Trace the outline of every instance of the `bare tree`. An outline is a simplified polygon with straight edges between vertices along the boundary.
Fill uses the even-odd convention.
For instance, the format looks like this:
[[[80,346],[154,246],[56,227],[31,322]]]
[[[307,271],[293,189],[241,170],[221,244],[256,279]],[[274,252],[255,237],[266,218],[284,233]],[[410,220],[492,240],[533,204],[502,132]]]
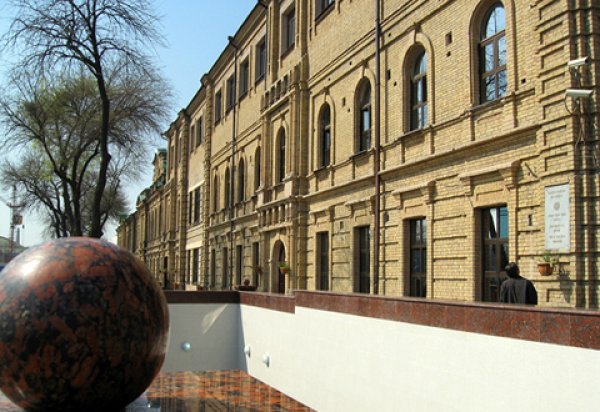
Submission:
[[[22,153],[20,157],[6,160],[0,169],[2,181],[5,186],[17,185],[25,191],[27,204],[45,212],[47,226],[55,236],[80,236],[92,231],[96,186],[101,163],[99,134],[101,119],[98,109],[100,100],[96,92],[94,80],[88,77],[60,79],[33,78],[29,75],[12,80],[10,89],[12,93],[0,98],[0,116],[7,130],[5,140]],[[122,192],[123,183],[137,177],[140,163],[148,148],[146,134],[159,128],[159,124],[154,121],[156,114],[161,112],[162,91],[142,80],[137,81],[126,76],[118,80],[112,79],[109,92],[113,98],[109,144],[113,159],[106,173],[106,183],[101,203],[97,209],[100,214],[101,230],[109,219],[115,220],[125,211],[125,201]]]
[[[120,123],[110,117],[115,113],[112,109],[116,99],[125,98],[111,93],[111,80],[124,78],[135,79],[164,90],[163,82],[146,51],[163,42],[156,28],[159,19],[152,13],[151,3],[146,0],[9,0],[16,13],[9,31],[4,38],[5,44],[13,48],[22,57],[17,68],[26,71],[36,68],[47,74],[73,75],[84,70],[94,79],[100,108],[100,118],[98,134],[98,170],[91,207],[91,224],[88,235],[100,238],[102,234],[102,202],[107,184],[107,178],[112,157],[110,142],[111,131]],[[147,120],[156,122],[156,113]],[[160,101],[165,102],[166,94]]]

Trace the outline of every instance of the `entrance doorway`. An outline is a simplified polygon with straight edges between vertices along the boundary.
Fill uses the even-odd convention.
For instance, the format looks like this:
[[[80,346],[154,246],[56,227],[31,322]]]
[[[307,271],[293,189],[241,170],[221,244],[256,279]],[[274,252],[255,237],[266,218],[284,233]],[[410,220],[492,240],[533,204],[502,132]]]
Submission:
[[[506,206],[501,206],[481,210],[481,214],[483,270],[482,283],[482,300],[488,302],[498,302],[500,294],[500,285],[507,276],[504,269],[508,263],[509,251],[508,247],[509,243],[508,230],[508,211]]]
[[[285,293],[285,274],[279,266],[280,261],[281,262],[285,262],[286,261],[286,257],[285,248],[281,245],[277,262],[278,282],[277,292],[281,294]]]

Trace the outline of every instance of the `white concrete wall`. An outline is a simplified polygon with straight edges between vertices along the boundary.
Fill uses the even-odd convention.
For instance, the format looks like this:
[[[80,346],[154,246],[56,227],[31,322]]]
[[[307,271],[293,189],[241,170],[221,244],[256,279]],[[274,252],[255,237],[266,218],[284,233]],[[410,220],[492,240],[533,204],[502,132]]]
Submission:
[[[169,351],[162,371],[240,369],[318,411],[478,411],[591,411],[600,406],[600,351],[591,350],[469,333],[296,307],[296,314],[237,304],[170,304],[171,330]],[[193,346],[189,352],[181,351],[181,343],[187,341]],[[262,362],[264,353],[269,353],[271,363],[268,367]],[[247,358],[242,352],[245,345],[250,345],[251,353]]]
[[[319,411],[588,411],[600,406],[600,351],[589,350],[482,335],[296,307],[295,315],[242,305],[241,312],[244,344],[251,345],[252,353],[246,364],[251,375]],[[263,353],[269,353],[271,361],[268,368],[262,362]]]
[[[169,304],[170,320],[170,333],[168,350],[166,358],[162,368],[163,372],[180,371],[194,371],[244,369],[243,353],[240,349],[240,309],[238,304]],[[181,344],[188,341],[192,347],[188,352],[182,350]]]

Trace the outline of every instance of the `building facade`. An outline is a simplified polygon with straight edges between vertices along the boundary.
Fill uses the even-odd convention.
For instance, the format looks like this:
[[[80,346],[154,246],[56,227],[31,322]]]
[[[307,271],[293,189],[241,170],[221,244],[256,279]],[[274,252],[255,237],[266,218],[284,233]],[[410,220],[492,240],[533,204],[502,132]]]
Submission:
[[[598,219],[599,201],[598,90],[600,30],[600,6],[586,0],[491,1],[321,0],[261,0],[257,4],[208,73],[203,76],[200,90],[167,131],[167,166],[165,186],[159,189],[164,242],[159,247],[173,282],[211,289],[230,289],[247,279],[263,291],[284,293],[296,289],[323,290],[473,301],[497,301],[505,263],[515,260],[537,289],[541,305],[598,308]],[[150,238],[142,240],[139,228],[156,225],[156,204],[145,200],[119,229],[119,243],[129,246],[124,240],[132,225],[138,228],[137,249],[147,242],[147,255],[141,254],[156,272]],[[545,277],[537,270],[544,257],[552,263],[553,274]]]

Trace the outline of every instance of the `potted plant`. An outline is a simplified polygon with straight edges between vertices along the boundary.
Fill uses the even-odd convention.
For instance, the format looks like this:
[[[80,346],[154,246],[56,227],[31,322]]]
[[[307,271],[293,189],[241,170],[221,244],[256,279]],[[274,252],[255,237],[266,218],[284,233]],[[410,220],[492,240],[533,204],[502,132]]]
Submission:
[[[290,268],[289,264],[287,262],[283,261],[281,262],[279,262],[279,269],[282,273],[286,274],[289,272]]]
[[[546,250],[542,256],[543,261],[538,263],[538,269],[539,273],[543,276],[549,276],[553,274],[554,268],[559,261],[557,257],[553,255],[550,251]]]
[[[241,285],[236,286],[236,289],[240,291],[256,291],[257,287],[256,285],[250,285],[250,279],[246,278],[245,277]]]

